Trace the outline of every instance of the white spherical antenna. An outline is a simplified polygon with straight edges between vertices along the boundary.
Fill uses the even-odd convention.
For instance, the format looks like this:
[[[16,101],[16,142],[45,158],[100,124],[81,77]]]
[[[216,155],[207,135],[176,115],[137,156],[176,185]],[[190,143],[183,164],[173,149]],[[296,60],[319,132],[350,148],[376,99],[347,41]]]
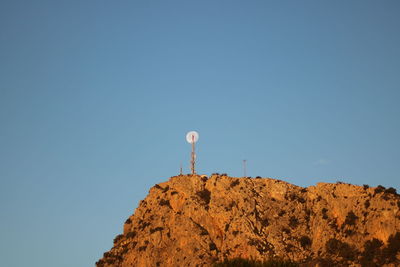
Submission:
[[[199,138],[199,134],[195,131],[191,131],[187,133],[186,138],[187,142],[193,144],[191,143],[195,143],[197,142]]]

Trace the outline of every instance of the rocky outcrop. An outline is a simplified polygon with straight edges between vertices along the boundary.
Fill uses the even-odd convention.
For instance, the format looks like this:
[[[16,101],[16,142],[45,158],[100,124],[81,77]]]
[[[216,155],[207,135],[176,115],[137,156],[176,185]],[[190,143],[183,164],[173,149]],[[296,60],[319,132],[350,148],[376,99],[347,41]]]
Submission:
[[[236,257],[259,259],[267,259],[273,257],[292,260],[307,266],[368,266],[399,265],[400,235],[399,215],[400,197],[393,188],[387,189],[382,187],[372,188],[342,183],[322,183],[306,188],[299,187],[279,180],[267,178],[238,178],[216,175],[209,176],[173,176],[166,182],[158,184],[151,188],[147,197],[141,201],[134,214],[128,218],[124,225],[123,233],[115,238],[113,248],[108,252],[96,264],[101,266],[210,266],[213,262]]]

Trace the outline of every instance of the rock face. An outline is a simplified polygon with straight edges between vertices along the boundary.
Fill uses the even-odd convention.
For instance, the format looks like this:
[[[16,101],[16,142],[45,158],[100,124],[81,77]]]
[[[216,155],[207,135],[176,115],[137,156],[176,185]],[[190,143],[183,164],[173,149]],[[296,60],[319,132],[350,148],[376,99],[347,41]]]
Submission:
[[[372,188],[340,183],[333,184],[323,183],[304,188],[278,180],[266,178],[235,178],[218,175],[207,176],[176,176],[151,188],[148,195],[124,224],[123,233],[115,238],[113,248],[97,262],[97,266],[210,266],[213,262],[236,257],[259,259],[277,257],[298,262],[302,266],[399,266],[400,235],[399,214],[400,197],[393,188],[387,189],[382,187]]]

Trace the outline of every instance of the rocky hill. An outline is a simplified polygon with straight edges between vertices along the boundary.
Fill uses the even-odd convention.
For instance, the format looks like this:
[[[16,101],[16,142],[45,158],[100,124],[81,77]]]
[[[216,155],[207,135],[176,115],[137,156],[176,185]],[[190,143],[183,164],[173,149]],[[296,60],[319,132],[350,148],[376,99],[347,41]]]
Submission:
[[[158,184],[151,188],[147,197],[141,201],[134,214],[127,219],[123,228],[123,233],[114,239],[114,246],[95,264],[99,266],[210,266],[215,262],[237,257],[257,259],[280,258],[297,262],[302,266],[400,266],[400,212],[400,197],[393,188],[359,186],[342,183],[322,183],[306,188],[299,187],[279,180],[267,178],[234,178],[223,175],[207,176],[173,176],[166,182]]]

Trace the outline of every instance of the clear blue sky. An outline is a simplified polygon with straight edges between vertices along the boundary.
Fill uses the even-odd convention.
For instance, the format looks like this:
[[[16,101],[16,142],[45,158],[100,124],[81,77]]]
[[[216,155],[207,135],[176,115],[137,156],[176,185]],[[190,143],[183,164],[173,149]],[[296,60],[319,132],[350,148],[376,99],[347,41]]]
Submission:
[[[391,186],[400,189],[400,15],[400,1],[214,1],[103,1],[35,1],[1,0],[0,6],[0,258],[3,266],[74,267],[91,266],[112,244],[113,237],[122,232],[123,223],[152,186],[178,173],[181,162],[189,173],[190,145],[185,142],[186,131],[197,130],[200,134],[198,145],[198,173],[225,172],[233,176],[242,176],[242,159],[248,159],[248,175],[278,178],[302,186],[309,186],[322,181]]]

